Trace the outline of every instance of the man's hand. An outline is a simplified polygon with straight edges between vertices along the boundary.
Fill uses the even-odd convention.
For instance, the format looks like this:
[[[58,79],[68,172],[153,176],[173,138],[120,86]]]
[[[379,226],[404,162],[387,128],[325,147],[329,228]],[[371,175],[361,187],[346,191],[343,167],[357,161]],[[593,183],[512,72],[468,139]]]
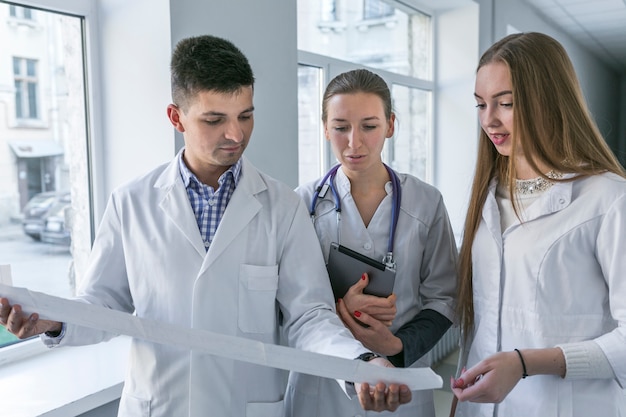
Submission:
[[[33,313],[28,316],[23,313],[20,305],[11,305],[8,299],[4,298],[0,298],[0,325],[4,326],[9,332],[21,339],[25,339],[46,332],[52,332],[61,331],[62,327],[62,323],[48,320],[39,320],[38,313]]]
[[[364,410],[383,411],[395,411],[400,405],[405,404],[411,401],[412,395],[407,385],[391,384],[387,386],[383,382],[379,382],[373,387],[366,383],[356,383],[355,388],[358,394],[360,404]],[[379,366],[394,367],[390,362],[383,358],[376,358],[368,362]]]

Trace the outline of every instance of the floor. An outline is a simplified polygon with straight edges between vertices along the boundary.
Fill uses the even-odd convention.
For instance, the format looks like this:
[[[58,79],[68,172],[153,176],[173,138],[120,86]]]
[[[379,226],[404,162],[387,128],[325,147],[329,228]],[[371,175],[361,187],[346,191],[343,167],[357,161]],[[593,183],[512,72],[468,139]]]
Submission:
[[[449,355],[436,366],[433,368],[436,373],[442,377],[443,381],[443,385],[442,389],[435,390],[434,394],[436,417],[449,417],[451,403],[453,396],[451,392],[449,383],[450,377],[455,374],[458,360],[458,350],[456,350]]]

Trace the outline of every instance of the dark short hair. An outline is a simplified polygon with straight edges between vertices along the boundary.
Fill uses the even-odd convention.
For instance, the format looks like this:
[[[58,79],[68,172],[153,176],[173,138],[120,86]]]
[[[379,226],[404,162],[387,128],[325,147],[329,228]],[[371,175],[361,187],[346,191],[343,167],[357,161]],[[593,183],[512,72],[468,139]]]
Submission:
[[[254,75],[247,58],[233,43],[225,39],[209,35],[205,35],[183,39],[177,44],[172,56],[170,68],[171,72],[171,83],[172,97],[174,104],[184,109],[199,91],[213,91],[221,93],[235,93],[243,87],[254,85]]]

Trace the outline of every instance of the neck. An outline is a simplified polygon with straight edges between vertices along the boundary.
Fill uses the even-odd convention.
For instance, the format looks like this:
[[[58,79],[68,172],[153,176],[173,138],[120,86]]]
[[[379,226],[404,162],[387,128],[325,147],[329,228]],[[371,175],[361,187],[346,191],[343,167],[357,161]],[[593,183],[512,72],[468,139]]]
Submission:
[[[220,176],[230,168],[229,166],[217,166],[199,163],[195,163],[195,161],[191,161],[183,155],[184,161],[188,168],[198,179],[202,183],[217,189],[219,186],[218,180]]]
[[[350,181],[351,189],[351,194],[368,193],[373,189],[384,189],[385,184],[390,180],[389,175],[385,167],[382,163],[365,171],[351,171],[341,168]]]
[[[537,163],[537,165],[539,172],[533,169],[525,158],[520,157],[517,161],[515,168],[516,179],[521,180],[532,179],[536,178],[549,171],[548,167],[541,163]]]

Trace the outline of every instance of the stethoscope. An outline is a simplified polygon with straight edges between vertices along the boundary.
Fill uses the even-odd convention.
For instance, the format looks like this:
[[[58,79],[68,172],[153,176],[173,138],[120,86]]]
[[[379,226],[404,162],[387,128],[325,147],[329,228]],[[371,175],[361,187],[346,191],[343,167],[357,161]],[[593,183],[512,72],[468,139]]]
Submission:
[[[341,201],[337,190],[334,184],[334,181],[337,171],[342,164],[337,164],[329,170],[317,186],[313,195],[310,207],[310,216],[314,221],[316,205],[319,198],[324,198],[330,188],[332,194],[335,206],[335,210],[337,214],[337,230],[338,244],[340,239],[341,205]],[[383,163],[391,179],[393,196],[392,205],[392,217],[390,229],[387,254],[383,258],[382,262],[388,267],[395,268],[395,263],[393,255],[393,250],[395,234],[399,215],[401,200],[401,189],[400,180],[396,173],[389,167]]]

